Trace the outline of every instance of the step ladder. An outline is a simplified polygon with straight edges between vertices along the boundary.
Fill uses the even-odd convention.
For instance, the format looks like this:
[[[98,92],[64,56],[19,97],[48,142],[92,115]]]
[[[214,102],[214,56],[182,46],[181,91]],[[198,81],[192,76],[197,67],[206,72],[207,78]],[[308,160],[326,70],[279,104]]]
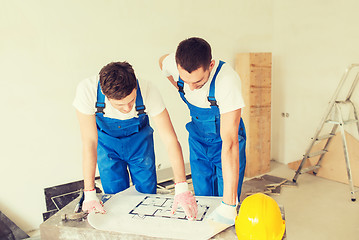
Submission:
[[[293,182],[297,182],[298,177],[300,174],[312,171],[314,175],[316,175],[324,156],[328,151],[329,144],[339,128],[341,133],[348,178],[352,202],[356,201],[349,158],[348,149],[346,139],[344,126],[350,124],[355,124],[359,135],[359,123],[357,110],[354,104],[351,100],[352,95],[359,81],[359,64],[351,64],[346,70],[335,92],[323,117],[307,150],[304,155],[300,165],[296,171]],[[345,100],[341,101],[337,99],[350,73],[354,73],[357,72],[354,78],[349,91],[346,96]],[[303,167],[307,159],[315,156],[319,156],[318,162],[313,166],[303,169]],[[322,150],[314,152],[311,151],[315,143],[326,138],[326,142]],[[352,119],[344,119],[342,109],[345,105],[349,107],[351,114],[355,117]],[[328,124],[332,124],[331,131],[325,134],[322,133],[323,127]]]

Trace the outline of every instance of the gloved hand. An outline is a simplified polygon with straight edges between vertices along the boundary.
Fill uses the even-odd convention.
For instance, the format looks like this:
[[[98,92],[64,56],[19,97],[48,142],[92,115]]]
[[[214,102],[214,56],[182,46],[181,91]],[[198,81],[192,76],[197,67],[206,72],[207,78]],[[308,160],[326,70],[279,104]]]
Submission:
[[[214,221],[230,225],[234,225],[236,216],[237,216],[236,205],[231,205],[227,204],[222,201],[222,203],[209,215],[209,219],[211,219]]]
[[[106,212],[103,206],[103,203],[97,198],[95,189],[91,190],[85,190],[84,193],[85,198],[82,206],[82,209],[85,213],[86,211],[89,213],[93,211],[96,213],[98,212],[103,214],[106,213]]]
[[[190,220],[194,220],[197,216],[197,203],[194,196],[192,194],[188,189],[188,185],[187,182],[181,182],[175,184],[175,196],[171,211],[173,215],[176,212],[178,204],[183,208],[185,212],[188,219]]]

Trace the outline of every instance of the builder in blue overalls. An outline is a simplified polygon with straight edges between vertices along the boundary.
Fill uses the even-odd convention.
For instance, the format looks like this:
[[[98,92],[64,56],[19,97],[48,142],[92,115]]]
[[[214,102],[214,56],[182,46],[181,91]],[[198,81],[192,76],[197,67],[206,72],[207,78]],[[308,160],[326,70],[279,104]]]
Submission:
[[[183,41],[178,45],[176,53],[162,56],[159,61],[163,73],[178,90],[181,98],[188,106],[192,120],[186,124],[189,136],[190,164],[195,196],[223,196],[222,203],[210,216],[213,220],[228,224],[233,224],[236,216],[236,201],[240,197],[246,162],[245,148],[246,138],[244,125],[241,116],[241,110],[244,106],[240,85],[239,75],[227,64],[222,61],[213,60],[210,45],[204,40],[200,38],[190,38]]]
[[[189,219],[195,218],[197,213],[197,205],[192,193],[188,190],[181,147],[178,141],[167,111],[157,90],[152,84],[141,79],[137,80],[132,66],[126,62],[113,62],[103,67],[98,75],[84,80],[78,85],[75,99],[73,103],[77,111],[77,116],[79,121],[83,147],[83,166],[85,199],[83,205],[83,210],[89,212],[93,211],[105,213],[102,203],[97,197],[94,187],[95,172],[97,163],[104,192],[108,194],[114,194],[124,190],[130,186],[129,174],[135,187],[139,192],[155,194],[157,185],[153,133],[149,120],[149,115],[154,122],[167,151],[172,165],[176,184],[175,189],[176,193],[173,210],[179,205],[183,207]]]

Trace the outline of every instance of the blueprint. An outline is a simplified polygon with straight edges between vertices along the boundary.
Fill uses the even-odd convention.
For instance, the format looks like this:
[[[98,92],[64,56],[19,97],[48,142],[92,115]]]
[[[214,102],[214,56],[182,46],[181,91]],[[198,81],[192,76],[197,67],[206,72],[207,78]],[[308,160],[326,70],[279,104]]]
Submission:
[[[180,206],[173,215],[171,212],[173,202],[173,198],[169,197],[161,196],[145,196],[142,201],[139,202],[129,213],[135,218],[141,218],[143,219],[147,217],[169,218],[183,220],[187,220],[184,210]],[[199,204],[197,199],[198,211],[196,221],[202,221],[206,215],[209,209],[209,205],[203,205]]]
[[[172,214],[171,210],[173,202],[173,195],[150,194],[142,194],[137,192],[134,187],[132,187],[111,197],[104,205],[107,214],[96,214],[92,212],[88,215],[88,221],[91,226],[99,230],[116,232],[125,238],[133,235],[139,239],[159,238],[164,239],[208,239],[229,227],[229,225],[215,223],[207,218],[215,208],[220,205],[222,198],[218,197],[196,197],[198,209],[197,219],[193,221],[187,219],[182,208],[178,206],[176,213]]]

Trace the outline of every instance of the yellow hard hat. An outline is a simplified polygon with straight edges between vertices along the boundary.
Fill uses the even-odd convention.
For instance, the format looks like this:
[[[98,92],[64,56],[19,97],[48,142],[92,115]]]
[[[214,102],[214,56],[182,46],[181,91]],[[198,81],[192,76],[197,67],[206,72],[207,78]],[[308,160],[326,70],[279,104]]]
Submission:
[[[235,229],[239,240],[281,240],[284,234],[285,230],[285,221],[282,219],[281,214],[279,207],[274,199],[262,193],[257,193],[252,195],[245,198],[240,207],[238,216],[236,217],[235,224]]]

